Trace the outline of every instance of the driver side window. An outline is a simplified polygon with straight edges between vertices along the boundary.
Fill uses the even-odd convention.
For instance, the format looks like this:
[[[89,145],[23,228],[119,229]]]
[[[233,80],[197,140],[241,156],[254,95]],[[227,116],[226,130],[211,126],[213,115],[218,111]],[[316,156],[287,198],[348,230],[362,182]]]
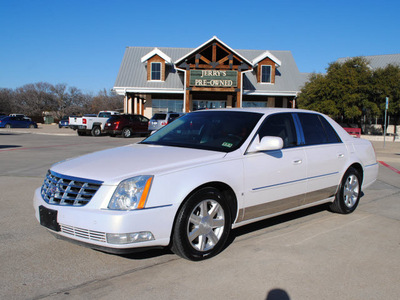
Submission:
[[[290,113],[278,113],[268,117],[261,126],[258,133],[260,140],[265,136],[274,136],[281,137],[284,144],[283,148],[293,147],[297,146],[297,137],[295,128],[292,116]]]

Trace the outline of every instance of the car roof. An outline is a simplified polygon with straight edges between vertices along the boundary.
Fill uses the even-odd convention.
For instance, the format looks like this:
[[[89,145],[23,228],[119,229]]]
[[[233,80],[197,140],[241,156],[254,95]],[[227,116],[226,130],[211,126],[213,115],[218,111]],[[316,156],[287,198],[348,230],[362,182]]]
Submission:
[[[219,109],[205,110],[201,110],[195,111],[195,113],[199,113],[207,111],[226,111],[233,112],[231,111],[241,112],[247,112],[264,114],[266,115],[274,113],[283,112],[292,112],[294,113],[299,112],[303,112],[320,114],[320,113],[313,111],[300,109],[286,108],[274,108],[270,107],[272,108],[227,108]]]

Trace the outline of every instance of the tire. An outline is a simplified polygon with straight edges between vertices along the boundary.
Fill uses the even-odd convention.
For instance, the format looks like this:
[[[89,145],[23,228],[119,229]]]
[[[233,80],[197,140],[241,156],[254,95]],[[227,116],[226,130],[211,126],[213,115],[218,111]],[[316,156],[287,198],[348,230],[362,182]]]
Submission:
[[[77,130],[78,137],[79,136],[85,136],[86,134],[86,132],[84,131]]]
[[[6,124],[5,127],[6,128],[8,129],[12,127],[11,126],[10,124]]]
[[[130,138],[132,135],[132,130],[129,128],[124,128],[122,131],[122,137],[126,138]]]
[[[30,123],[29,128],[35,128],[35,127],[32,123],[31,125]]]
[[[352,213],[358,205],[361,194],[361,177],[358,171],[351,166],[346,172],[342,179],[340,186],[335,198],[334,202],[330,204],[330,209],[334,212],[344,214]]]
[[[101,135],[101,128],[98,126],[94,126],[91,131],[91,135],[96,137]]]
[[[175,221],[172,239],[172,245],[171,250],[176,254],[182,257],[190,260],[197,261],[209,258],[219,253],[223,248],[229,235],[231,227],[231,213],[226,200],[220,192],[214,188],[203,188],[190,196],[179,211]]]

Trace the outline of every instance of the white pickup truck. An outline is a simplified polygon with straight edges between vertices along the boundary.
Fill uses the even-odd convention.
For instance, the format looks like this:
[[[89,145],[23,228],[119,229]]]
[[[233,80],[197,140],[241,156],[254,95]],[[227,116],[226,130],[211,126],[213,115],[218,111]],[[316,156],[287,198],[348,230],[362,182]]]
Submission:
[[[119,114],[119,112],[113,111],[100,111],[97,116],[70,117],[69,118],[69,127],[77,131],[78,135],[82,136],[90,133],[93,136],[100,136],[104,128],[106,121],[113,115]]]

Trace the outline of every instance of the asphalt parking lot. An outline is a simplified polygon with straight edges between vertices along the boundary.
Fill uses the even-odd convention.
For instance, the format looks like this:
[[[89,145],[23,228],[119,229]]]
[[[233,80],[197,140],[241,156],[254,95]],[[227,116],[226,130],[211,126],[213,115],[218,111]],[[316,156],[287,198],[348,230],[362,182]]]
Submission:
[[[53,125],[43,126],[38,129],[24,129],[0,130],[0,267],[1,271],[0,290],[0,299],[117,299],[326,299],[399,299],[400,289],[400,175],[396,170],[400,170],[400,143],[387,141],[384,148],[382,142],[373,142],[381,165],[378,181],[366,190],[356,211],[349,215],[333,214],[321,206],[260,222],[234,230],[228,247],[214,258],[200,262],[192,262],[179,258],[167,250],[156,250],[124,256],[106,254],[57,239],[36,222],[32,205],[33,191],[41,185],[46,172],[52,164],[61,160],[91,152],[132,143],[141,138],[79,137],[70,129],[60,129]]]

